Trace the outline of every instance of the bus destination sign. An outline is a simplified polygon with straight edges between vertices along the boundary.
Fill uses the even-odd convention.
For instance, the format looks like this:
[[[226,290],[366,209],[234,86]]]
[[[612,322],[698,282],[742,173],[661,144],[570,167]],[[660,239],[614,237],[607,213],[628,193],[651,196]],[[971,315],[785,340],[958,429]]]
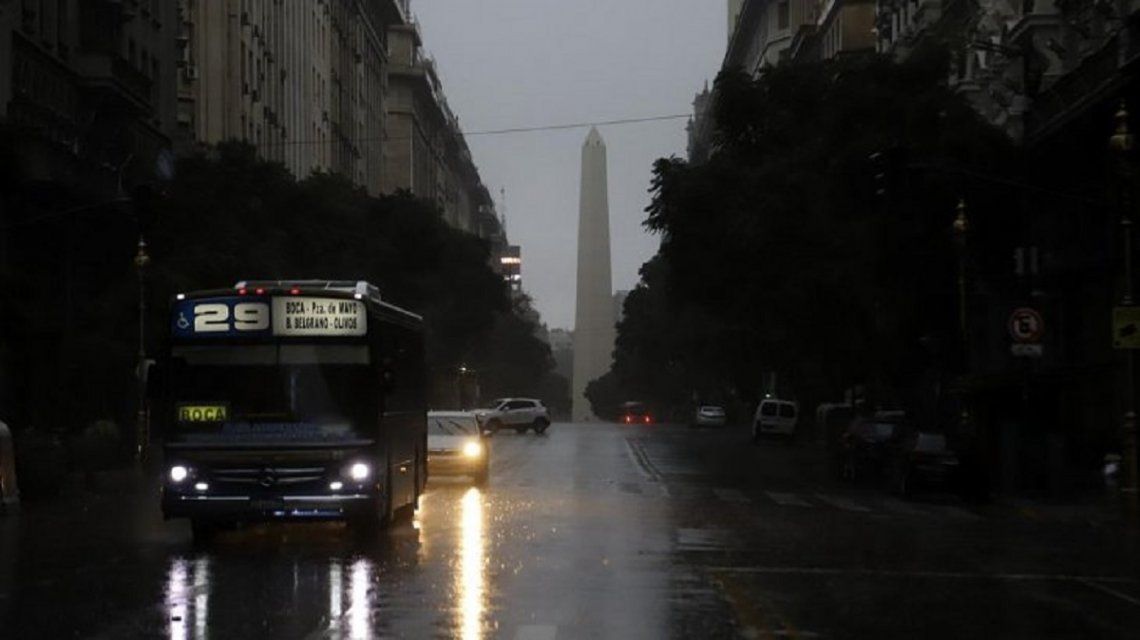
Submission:
[[[265,298],[228,296],[224,297],[183,300],[176,303],[172,315],[172,331],[174,336],[181,338],[256,337],[276,336],[281,337],[345,337],[364,336],[367,332],[367,312],[363,301],[348,299],[294,296]]]
[[[366,332],[366,312],[363,302],[356,300],[307,297],[275,297],[273,301],[273,334],[277,336],[363,336]]]

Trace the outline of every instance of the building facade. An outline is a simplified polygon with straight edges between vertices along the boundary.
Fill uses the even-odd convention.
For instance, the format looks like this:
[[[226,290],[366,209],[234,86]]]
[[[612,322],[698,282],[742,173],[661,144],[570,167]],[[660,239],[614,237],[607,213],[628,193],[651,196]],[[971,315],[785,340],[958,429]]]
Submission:
[[[448,105],[434,61],[424,53],[420,30],[415,22],[409,20],[389,25],[388,34],[390,56],[388,118],[389,145],[383,172],[383,187],[386,192],[405,190],[435,203],[451,225],[488,239],[501,248],[505,244],[493,197],[482,182],[457,118]]]
[[[309,2],[282,2],[278,0],[178,0],[178,139],[183,150],[237,138],[255,146],[262,157],[283,163],[299,180],[319,171],[344,175],[373,195],[404,190],[435,203],[451,226],[481,236],[498,248],[506,245],[491,193],[483,184],[456,117],[448,105],[433,61],[424,54],[419,27],[411,16],[409,0],[313,0]]]
[[[386,23],[405,20],[406,5],[390,0],[369,3],[358,0],[317,0],[313,2],[275,2],[271,0],[179,0],[180,38],[178,81],[178,119],[182,143],[189,146],[239,139],[253,144],[262,157],[281,162],[299,179],[320,171],[342,174],[374,195],[382,192],[387,72]]]
[[[824,60],[874,51],[876,47],[875,27],[876,13],[875,0],[729,0],[728,7],[730,31],[727,47],[721,70],[735,69],[755,78],[768,69],[781,64]],[[691,162],[704,162],[712,151],[714,128],[712,109],[715,102],[715,89],[711,92],[707,86],[696,96],[693,103],[694,114],[688,126],[688,155]]]
[[[133,183],[153,179],[156,159],[170,144],[175,119],[173,106],[176,15],[171,4],[152,0],[8,0],[0,3],[0,122],[15,138],[16,161],[25,179],[45,183],[97,197]]]

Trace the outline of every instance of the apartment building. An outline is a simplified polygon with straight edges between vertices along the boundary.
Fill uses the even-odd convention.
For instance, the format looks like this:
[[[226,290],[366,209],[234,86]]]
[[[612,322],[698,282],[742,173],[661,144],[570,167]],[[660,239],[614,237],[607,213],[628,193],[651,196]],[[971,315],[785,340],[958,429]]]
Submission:
[[[341,173],[373,194],[380,193],[384,151],[387,48],[385,24],[406,20],[406,1],[316,0],[309,2],[282,2],[278,0],[178,0],[180,20],[178,91],[178,120],[182,145],[211,144],[231,139],[248,140],[264,158],[280,161],[300,179],[319,171]]]
[[[154,178],[155,159],[169,145],[174,126],[173,102],[176,16],[171,4],[155,0],[10,0],[0,3],[0,123],[13,137],[16,157],[23,179],[98,197],[126,185]]]

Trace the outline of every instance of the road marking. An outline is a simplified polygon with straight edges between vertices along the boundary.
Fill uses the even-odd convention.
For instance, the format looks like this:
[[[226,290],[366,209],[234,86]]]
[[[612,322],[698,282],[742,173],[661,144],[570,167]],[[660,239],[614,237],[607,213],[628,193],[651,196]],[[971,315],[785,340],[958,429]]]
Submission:
[[[728,540],[729,535],[727,530],[719,529],[678,528],[677,533],[677,549],[684,551],[705,551],[726,549],[729,545]]]
[[[1095,579],[1078,579],[1077,582],[1098,590],[1132,604],[1140,607],[1140,599],[1136,598],[1117,590],[1098,583]]]
[[[523,625],[518,627],[514,636],[515,640],[555,640],[557,636],[557,627],[553,625]]]
[[[1105,586],[1098,583],[1127,584],[1138,584],[1137,579],[1123,576],[1100,576],[1057,574],[952,572],[944,571],[921,571],[818,567],[766,567],[762,566],[746,567],[709,567],[710,571],[741,574],[772,575],[842,575],[880,577],[905,577],[955,579],[982,579],[1012,581],[1039,581],[1088,582],[1100,587]]]
[[[793,493],[776,492],[767,490],[766,495],[779,505],[786,506],[811,507],[810,503]]]
[[[955,519],[970,521],[978,521],[982,519],[980,516],[965,509],[957,507],[945,505],[930,505],[930,508],[936,513]]]
[[[628,452],[634,465],[645,478],[655,482],[660,481],[661,475],[656,469],[641,445],[637,443],[631,438],[625,438],[624,441]]]
[[[713,491],[717,498],[723,501],[741,504],[745,504],[750,502],[749,498],[740,491],[736,489],[726,488],[714,488]]]
[[[888,510],[895,513],[903,515],[925,517],[931,514],[899,499],[889,498],[882,501],[883,506]]]
[[[825,503],[844,510],[855,512],[869,512],[870,509],[844,497],[825,494],[815,494],[816,498]]]

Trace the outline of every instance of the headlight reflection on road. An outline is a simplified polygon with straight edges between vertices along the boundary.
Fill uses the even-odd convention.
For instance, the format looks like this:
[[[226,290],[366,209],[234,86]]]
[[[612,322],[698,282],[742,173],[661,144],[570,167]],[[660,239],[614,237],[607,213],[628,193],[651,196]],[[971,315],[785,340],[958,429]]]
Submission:
[[[369,589],[372,573],[372,564],[367,558],[358,558],[353,562],[349,571],[349,582],[347,586],[348,608],[344,609],[344,596],[346,592],[344,577],[344,568],[340,559],[335,559],[329,564],[329,597],[330,631],[342,631],[345,635],[339,636],[355,639],[368,639],[373,637],[370,614]]]
[[[171,640],[187,640],[191,637],[190,630],[192,626],[194,640],[203,640],[208,637],[209,597],[209,558],[202,557],[190,562],[183,558],[175,558],[170,566],[166,591],[166,607],[168,618],[168,635]]]
[[[481,492],[476,488],[472,488],[467,491],[462,500],[459,585],[461,637],[465,640],[478,640],[482,635],[482,620],[485,608],[484,539],[484,516]]]

